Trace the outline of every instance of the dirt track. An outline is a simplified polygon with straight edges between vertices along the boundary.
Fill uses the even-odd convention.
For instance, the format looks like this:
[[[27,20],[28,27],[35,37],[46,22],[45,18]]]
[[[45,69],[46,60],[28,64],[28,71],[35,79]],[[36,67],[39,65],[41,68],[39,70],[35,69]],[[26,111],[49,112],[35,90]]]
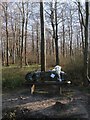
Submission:
[[[60,93],[49,91],[49,92],[41,90],[36,89],[36,91],[34,95],[31,95],[29,91],[29,89],[25,89],[4,94],[3,95],[3,101],[2,105],[3,109],[3,119],[11,118],[20,119],[27,119],[32,117],[33,118],[68,118],[80,118],[80,119],[84,118],[89,120],[90,116],[89,117],[90,111],[89,103],[90,97],[90,95],[89,94],[85,94],[78,90],[70,88],[71,89],[64,88],[62,93],[64,94],[60,95],[58,94]],[[50,89],[53,90],[53,89],[54,88]]]

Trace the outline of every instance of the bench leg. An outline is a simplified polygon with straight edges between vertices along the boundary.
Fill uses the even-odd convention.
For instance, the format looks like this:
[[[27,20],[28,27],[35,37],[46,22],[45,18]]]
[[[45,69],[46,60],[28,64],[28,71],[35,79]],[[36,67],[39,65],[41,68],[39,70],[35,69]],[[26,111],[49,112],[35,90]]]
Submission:
[[[31,88],[31,93],[32,95],[35,91],[35,85],[33,84]]]

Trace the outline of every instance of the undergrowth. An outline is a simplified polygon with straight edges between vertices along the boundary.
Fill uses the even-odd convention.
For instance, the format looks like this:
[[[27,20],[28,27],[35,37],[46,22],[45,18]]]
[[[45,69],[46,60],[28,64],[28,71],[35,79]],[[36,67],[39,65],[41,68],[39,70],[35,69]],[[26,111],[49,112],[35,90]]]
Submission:
[[[37,70],[39,67],[38,65],[31,65],[29,66],[20,68],[18,67],[8,66],[10,67],[3,67],[2,70],[2,89],[6,90],[9,89],[14,89],[18,87],[22,87],[25,81],[25,76],[28,72]]]

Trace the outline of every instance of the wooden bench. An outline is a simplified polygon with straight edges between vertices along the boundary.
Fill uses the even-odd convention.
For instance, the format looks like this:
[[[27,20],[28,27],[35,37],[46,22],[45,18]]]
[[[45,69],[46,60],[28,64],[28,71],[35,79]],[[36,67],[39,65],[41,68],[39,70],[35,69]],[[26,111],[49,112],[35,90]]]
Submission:
[[[71,84],[71,82],[69,81],[60,82],[56,82],[52,81],[53,82],[49,81],[51,82],[47,81],[43,82],[28,82],[28,80],[25,84],[29,86],[31,94],[33,94],[35,91],[35,86],[39,86],[37,85],[41,86],[39,85],[44,86],[54,85],[58,86],[60,95],[62,94],[62,86],[65,86]]]
[[[65,85],[72,83],[69,81],[64,80],[60,82],[58,79],[59,79],[58,75],[56,75],[58,74],[52,71],[48,71],[46,72],[33,72],[27,73],[27,75],[25,77],[26,81],[27,80],[25,84],[26,84],[30,87],[30,91],[32,95],[35,91],[35,86],[42,85],[49,86],[50,85],[54,85],[58,86],[60,94],[62,94],[61,86],[62,87],[63,86],[67,86]],[[51,77],[54,76],[54,78]]]

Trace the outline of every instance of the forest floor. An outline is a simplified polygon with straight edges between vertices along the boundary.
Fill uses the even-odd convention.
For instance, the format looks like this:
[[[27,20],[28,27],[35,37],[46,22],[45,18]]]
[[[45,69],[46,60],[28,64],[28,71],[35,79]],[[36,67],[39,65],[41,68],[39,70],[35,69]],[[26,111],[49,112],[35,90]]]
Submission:
[[[76,118],[79,120],[85,119],[90,120],[90,93],[83,91],[81,90],[83,89],[79,89],[79,87],[69,87],[62,88],[62,95],[60,95],[58,90],[57,90],[56,86],[49,87],[45,88],[43,86],[43,89],[38,86],[38,87],[33,95],[30,94],[29,88],[23,88],[12,91],[7,92],[3,92],[2,99],[2,120],[6,120],[10,119],[15,120],[26,120],[30,118],[44,118],[42,119],[51,118]]]

